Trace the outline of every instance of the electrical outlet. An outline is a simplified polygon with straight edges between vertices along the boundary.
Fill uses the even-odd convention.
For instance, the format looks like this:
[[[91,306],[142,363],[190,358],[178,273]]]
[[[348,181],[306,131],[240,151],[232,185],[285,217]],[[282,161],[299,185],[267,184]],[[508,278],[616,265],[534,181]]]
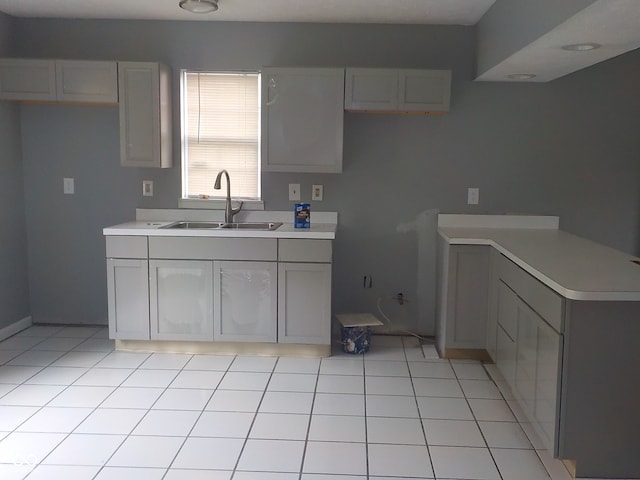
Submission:
[[[149,180],[143,180],[142,185],[142,192],[143,196],[153,196],[153,181]]]
[[[74,178],[63,178],[63,193],[66,194],[73,194],[75,193],[74,182]]]
[[[468,205],[475,205],[479,204],[479,188],[468,188],[468,196],[467,201]]]
[[[312,200],[315,201],[322,201],[323,199],[323,185],[313,185],[312,188]]]
[[[300,184],[289,184],[289,200],[292,201],[299,201],[301,197],[300,196]]]

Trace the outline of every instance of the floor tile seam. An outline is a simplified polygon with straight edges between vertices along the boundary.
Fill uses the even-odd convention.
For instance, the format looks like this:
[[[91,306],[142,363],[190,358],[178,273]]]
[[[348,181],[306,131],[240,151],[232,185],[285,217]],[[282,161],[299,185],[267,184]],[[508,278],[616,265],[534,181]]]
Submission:
[[[366,363],[363,357],[363,391],[364,411],[363,409],[364,417],[365,451],[365,470],[366,478],[368,479],[370,474],[369,449],[369,437],[368,416],[367,387],[366,376],[367,370]]]
[[[0,366],[4,366],[8,364],[8,362],[12,361],[13,360],[27,351],[29,350],[24,350],[26,351],[21,351],[14,356],[11,357],[0,364]],[[0,352],[12,350],[13,349],[4,350],[0,349]],[[17,349],[16,351],[18,351]]]
[[[249,439],[249,436],[252,430],[254,425],[261,406],[264,400],[269,383],[273,375],[273,370],[275,370],[275,366],[278,362],[280,357],[277,357],[276,363],[275,363],[267,381],[263,389],[262,390],[262,394],[255,410],[253,413],[253,417],[246,435],[244,439],[237,458],[234,464],[232,471],[233,471],[232,476],[233,477],[242,457]],[[230,368],[233,363],[237,357],[236,355],[229,366]],[[223,377],[220,381],[220,385],[223,380],[227,373]],[[184,442],[183,444],[179,451],[181,451],[184,446]],[[229,368],[226,372],[230,372]],[[219,390],[217,387],[215,391]]]
[[[95,369],[97,371],[106,369],[106,367],[100,368],[95,366],[88,369],[87,372],[73,382],[70,386],[83,387],[114,387],[114,393],[116,389],[122,387],[124,383],[129,378],[134,374],[137,369],[130,369],[132,370],[119,384],[115,385],[82,385],[75,383],[87,375]],[[113,394],[112,392],[99,404],[102,404],[107,398]],[[128,370],[124,368],[114,369],[117,370]]]
[[[309,442],[309,437],[311,429],[311,425],[314,413],[314,409],[318,392],[318,385],[320,378],[320,371],[322,367],[322,359],[320,359],[320,362],[318,362],[317,370],[315,374],[316,378],[315,383],[309,415],[305,436],[301,460],[300,464],[300,468],[298,474],[298,479],[301,480],[302,478],[307,451],[307,449]],[[235,475],[235,468],[232,476],[232,480]],[[265,391],[266,394],[266,388]]]
[[[465,393],[458,378],[458,382],[462,391],[463,391],[464,397],[470,410],[482,437],[497,472],[500,478],[504,480],[504,477],[498,466],[497,461],[493,453],[488,445],[488,441],[485,434],[480,427],[479,421],[475,413],[471,407],[469,400],[474,400],[474,398],[468,398]],[[488,375],[488,373],[486,370],[483,364],[483,368]],[[506,404],[507,402],[503,397],[502,399]],[[498,390],[501,396],[503,394]],[[464,447],[467,448],[474,448],[472,447]],[[495,384],[491,378],[491,381]],[[456,377],[457,379],[457,372]],[[454,371],[455,374],[455,368]]]
[[[500,395],[502,400],[504,401],[516,422],[509,422],[512,423],[517,423],[517,424],[524,434],[531,447],[535,449],[533,443],[529,437],[520,420],[502,391],[498,386],[494,378],[490,374],[485,365],[485,363],[481,363],[483,369],[489,378],[491,382],[495,385]],[[543,461],[543,465],[548,475],[551,476],[550,472],[547,469]]]
[[[422,435],[424,439],[428,457],[430,468],[434,478],[435,478],[435,468],[430,450],[426,433],[426,428],[422,418],[419,418]],[[418,398],[411,370],[409,367],[409,362],[405,346],[404,340],[402,338],[403,350],[409,371],[409,376],[415,404],[419,417],[420,415],[420,408],[418,402]],[[423,354],[424,357],[424,351]]]

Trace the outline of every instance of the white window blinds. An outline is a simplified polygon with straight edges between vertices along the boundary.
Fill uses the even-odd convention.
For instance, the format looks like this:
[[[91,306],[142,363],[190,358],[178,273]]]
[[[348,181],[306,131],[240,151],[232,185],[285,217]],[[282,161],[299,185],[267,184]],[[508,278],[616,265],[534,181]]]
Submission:
[[[259,77],[257,73],[215,73],[182,71],[183,109],[182,113],[183,183],[183,198],[226,197],[226,183],[223,179],[221,191],[212,189],[219,170],[226,169],[231,177],[231,194],[233,198],[260,199],[259,124]]]

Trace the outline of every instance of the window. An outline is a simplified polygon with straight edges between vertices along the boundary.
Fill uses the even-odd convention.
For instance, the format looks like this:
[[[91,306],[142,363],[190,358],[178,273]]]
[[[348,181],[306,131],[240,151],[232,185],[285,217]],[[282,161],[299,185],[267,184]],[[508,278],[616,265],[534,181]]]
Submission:
[[[227,169],[231,178],[231,196],[235,199],[260,200],[260,148],[259,73],[231,73],[197,72],[182,70],[181,75],[182,101],[182,159],[183,199],[222,198],[226,197],[226,181],[222,181],[222,189],[214,191],[215,178],[220,170]]]

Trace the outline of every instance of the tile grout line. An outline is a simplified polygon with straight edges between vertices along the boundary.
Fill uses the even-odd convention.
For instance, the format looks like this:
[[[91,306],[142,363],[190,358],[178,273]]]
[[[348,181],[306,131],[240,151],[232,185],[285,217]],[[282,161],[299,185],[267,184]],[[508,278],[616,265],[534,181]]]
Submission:
[[[411,371],[408,358],[406,352],[405,341],[402,337],[402,346],[405,359],[413,392],[413,396],[416,407],[418,414],[418,420],[420,423],[421,428],[424,439],[428,457],[434,479],[437,479],[430,448],[426,433],[426,428],[423,420],[421,414],[418,402],[418,397],[416,392],[412,374]],[[422,351],[422,346],[419,346],[422,352],[423,358],[427,359],[424,355],[424,351]]]
[[[277,364],[281,357],[276,357],[276,361],[273,366],[270,372],[262,372],[265,373],[269,373],[269,378],[266,383],[263,389],[261,397],[259,402],[254,413],[253,418],[246,435],[243,441],[243,443],[235,463],[232,469],[232,473],[230,479],[232,479],[235,475],[246,446],[248,442],[251,431],[254,425],[261,406],[265,396],[267,392],[268,386],[272,378]],[[229,366],[229,370],[233,364],[236,360],[238,356],[236,355],[233,361]]]
[[[191,428],[185,437],[179,448],[177,450],[172,460],[167,467],[161,479],[163,479],[168,475],[171,468],[195,428],[205,411],[207,406],[213,397],[213,395],[217,392],[220,385],[229,371],[233,362],[235,362],[237,355],[234,355],[233,358],[227,367],[224,373],[211,393],[208,400],[207,400]],[[178,374],[166,388],[165,392],[173,382],[178,377],[180,373],[185,371],[185,368],[196,355],[192,353],[191,359],[185,363]],[[154,403],[149,408],[147,412],[140,421],[142,421],[161,397],[161,393]]]
[[[298,478],[301,480],[304,473],[304,467],[309,439],[311,424],[313,417],[313,413],[317,396],[317,390],[320,377],[320,374],[322,363],[324,357],[319,360],[317,370],[315,374],[316,378],[312,400],[311,408],[309,414],[303,449],[299,473]]]

